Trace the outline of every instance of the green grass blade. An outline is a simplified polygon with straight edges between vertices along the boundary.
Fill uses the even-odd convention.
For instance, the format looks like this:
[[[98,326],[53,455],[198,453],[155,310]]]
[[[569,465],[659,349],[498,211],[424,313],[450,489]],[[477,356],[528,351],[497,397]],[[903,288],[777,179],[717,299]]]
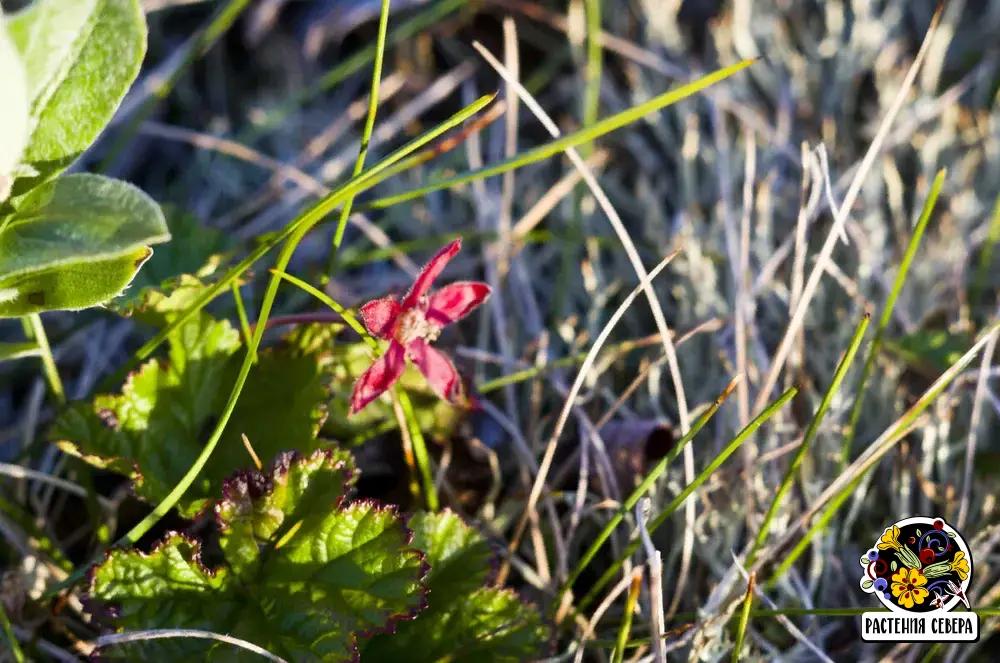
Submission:
[[[761,425],[769,419],[797,393],[797,389],[792,387],[748,424],[718,456],[680,493],[669,503],[662,513],[647,525],[648,532],[652,533],[660,526],[683,504],[685,500],[709,478]],[[640,539],[632,542],[627,548],[592,587],[588,593],[577,605],[577,610],[581,611],[593,601],[601,590],[618,572],[625,560],[632,555],[641,543]]]
[[[370,63],[377,56],[377,45],[373,44],[362,49],[326,72],[316,83],[300,93],[293,95],[288,101],[266,114],[262,120],[254,125],[252,130],[238,140],[245,143],[253,142],[269,129],[282,123],[289,115],[354,74]],[[388,44],[394,45],[421,32],[427,28],[435,25],[468,4],[471,0],[443,0],[428,7],[421,13],[392,30],[387,39]]]
[[[992,334],[1000,332],[1000,321],[993,324],[974,346],[957,362],[942,375],[899,420],[883,433],[871,446],[872,453],[864,458],[857,470],[857,475],[832,495],[821,495],[812,511],[813,515],[819,508],[824,510],[788,555],[776,568],[767,584],[769,588],[794,564],[808,546],[815,534],[825,528],[832,518],[847,499],[859,485],[866,474],[872,470],[886,453],[907,434],[918,418],[937,397],[960,373],[966,369],[987,342]]]
[[[691,428],[657,464],[614,514],[583,555],[554,602],[556,606],[560,605],[562,597],[567,593],[626,515],[632,511],[644,495],[651,489],[667,468],[682,452],[695,436],[715,414],[735,388],[738,380],[734,379]]]
[[[440,504],[426,443],[419,425],[414,409],[407,393],[398,384],[395,391],[408,426],[412,445],[414,458],[419,471],[428,508],[432,513],[439,510]]]
[[[14,634],[12,626],[2,602],[0,602],[0,626],[9,646],[9,650],[13,658],[16,663],[25,663],[25,658],[19,643]]]
[[[229,285],[233,296],[241,331],[243,343],[248,343],[252,335],[252,333],[243,298],[241,293],[239,284],[234,281]]]
[[[885,305],[862,371],[847,425],[843,434],[840,467],[841,472],[848,465],[851,448],[864,399],[867,383],[872,371],[881,346],[886,328],[891,320],[896,301],[906,279],[909,269],[931,216],[944,181],[946,172],[943,168],[936,177],[917,223]]]
[[[871,316],[866,314],[856,329],[846,352],[836,370],[833,378],[820,404],[805,433],[801,444],[778,489],[762,523],[757,537],[746,562],[746,566],[752,566],[757,553],[766,541],[769,533],[771,523],[788,491],[801,464],[839,387],[852,363],[862,341]]]
[[[757,59],[751,59],[715,72],[695,81],[679,87],[642,104],[604,119],[590,126],[491,166],[487,166],[456,177],[446,179],[424,187],[373,201],[360,209],[379,209],[424,196],[431,192],[450,188],[477,180],[495,176],[548,158],[566,150],[594,140],[606,134],[629,124],[649,114],[660,110],[729,77],[754,63]]]
[[[600,103],[600,88],[602,72],[601,19],[601,0],[584,0],[584,10],[586,25],[586,84],[583,97],[582,129],[598,123]],[[588,225],[583,206],[588,187],[582,181],[573,190],[573,211],[567,229],[567,238],[569,245],[562,253],[561,263],[555,288],[555,300],[561,307],[555,312],[560,320],[568,315],[568,304],[572,299],[566,296],[574,266],[579,264],[577,257],[586,244],[585,236],[589,233]],[[581,144],[578,150],[581,158],[587,160],[593,152],[594,147],[592,142],[586,142]]]
[[[987,302],[981,301],[987,290],[987,281],[990,269],[992,265],[995,248],[1000,242],[1000,195],[998,195],[992,214],[987,237],[983,245],[975,278],[972,285],[972,292],[969,298],[970,302],[985,306]]]
[[[739,623],[736,640],[731,659],[732,663],[738,663],[740,659],[740,654],[742,650],[746,632],[749,624],[752,605],[754,594],[756,578],[755,574],[751,573],[749,579]]]
[[[625,609],[618,633],[615,648],[612,659],[612,663],[622,663],[630,634],[635,607],[638,601],[642,580],[642,567],[635,570],[626,600]]]
[[[390,0],[382,0],[377,39],[368,111],[361,139],[359,153],[354,166],[352,177],[357,177],[362,173],[369,148],[377,112],[388,21]],[[332,272],[336,255],[341,245],[354,198],[353,194],[344,200],[339,221],[336,228],[330,253],[327,268],[324,273],[324,280]]]
[[[45,329],[39,313],[27,315],[24,321],[26,331],[30,328],[30,337],[37,345],[42,363],[45,376],[52,394],[60,407],[66,404],[65,390],[54,359]]]
[[[231,268],[217,281],[206,289],[187,310],[177,316],[173,322],[159,331],[155,336],[138,349],[124,366],[104,382],[111,389],[121,382],[127,374],[148,358],[174,331],[193,317],[246,272],[254,264],[282,242],[288,239],[303,226],[312,227],[349,197],[371,188],[389,176],[388,169],[442,134],[463,122],[481,110],[493,100],[496,95],[487,95],[459,111],[446,121],[408,143],[359,176],[350,180],[323,198],[277,233],[264,240],[240,262]]]
[[[314,297],[333,310],[342,317],[347,324],[374,350],[378,350],[377,342],[353,313],[341,305],[317,288],[302,280],[287,273],[276,270],[271,270],[272,273],[283,279],[288,281]]]

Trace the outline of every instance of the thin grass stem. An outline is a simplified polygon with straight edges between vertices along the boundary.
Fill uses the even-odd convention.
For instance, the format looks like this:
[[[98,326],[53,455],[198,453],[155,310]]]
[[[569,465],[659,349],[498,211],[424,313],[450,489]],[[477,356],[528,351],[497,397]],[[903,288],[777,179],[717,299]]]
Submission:
[[[871,316],[866,314],[856,329],[844,357],[838,366],[827,390],[804,435],[803,440],[774,497],[762,523],[754,544],[748,556],[746,566],[752,566],[757,553],[767,540],[771,524],[793,482],[794,478],[818,431],[821,423],[831,404],[833,399],[849,369],[861,344]]]

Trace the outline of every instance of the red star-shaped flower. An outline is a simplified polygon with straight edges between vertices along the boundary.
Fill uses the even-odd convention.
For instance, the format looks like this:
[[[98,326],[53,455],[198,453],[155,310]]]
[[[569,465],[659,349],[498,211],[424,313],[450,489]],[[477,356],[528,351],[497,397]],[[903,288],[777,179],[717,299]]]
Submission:
[[[429,345],[437,338],[444,327],[461,319],[489,298],[492,289],[482,282],[456,282],[428,294],[435,280],[461,248],[461,240],[457,239],[439,251],[418,274],[411,289],[400,303],[393,296],[370,301],[361,307],[360,312],[366,327],[373,336],[390,342],[388,349],[355,383],[351,399],[349,416],[356,414],[390,388],[404,374],[407,357],[422,372],[433,391],[443,399],[454,402],[461,393],[462,387],[457,371],[448,356]]]

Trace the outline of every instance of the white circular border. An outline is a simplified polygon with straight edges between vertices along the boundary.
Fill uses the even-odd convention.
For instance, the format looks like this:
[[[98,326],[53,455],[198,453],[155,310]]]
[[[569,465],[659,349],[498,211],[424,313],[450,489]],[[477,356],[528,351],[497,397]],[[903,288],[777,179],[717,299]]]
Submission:
[[[971,581],[973,570],[973,562],[968,548],[960,533],[946,520],[942,518],[933,518],[918,516],[904,519],[896,522],[884,529],[875,542],[868,550],[877,548],[878,542],[885,530],[895,526],[901,528],[906,525],[921,523],[922,524],[930,524],[933,528],[933,521],[940,519],[945,523],[945,529],[951,529],[957,535],[952,539],[964,554],[969,564],[969,573],[964,581],[961,581],[961,590],[966,594]],[[922,614],[907,610],[892,601],[884,598],[883,592],[872,592],[883,605],[893,612],[910,615]],[[953,595],[940,611],[948,612],[961,603],[961,599]]]

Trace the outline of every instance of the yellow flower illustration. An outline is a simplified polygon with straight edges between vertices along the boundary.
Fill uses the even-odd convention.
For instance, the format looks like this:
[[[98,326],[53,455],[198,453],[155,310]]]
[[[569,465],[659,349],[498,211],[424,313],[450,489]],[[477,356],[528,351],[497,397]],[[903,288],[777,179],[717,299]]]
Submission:
[[[924,600],[930,594],[924,586],[928,581],[919,569],[901,568],[892,578],[891,592],[901,606],[909,610],[916,604],[922,604]]]
[[[962,581],[966,580],[969,574],[969,568],[968,561],[965,557],[965,553],[961,551],[957,551],[953,559],[950,563],[951,570],[955,571],[959,576]]]
[[[891,529],[887,529],[880,538],[877,545],[878,549],[883,550],[894,549],[899,550],[901,546],[898,540],[900,533],[899,527],[894,525]]]

